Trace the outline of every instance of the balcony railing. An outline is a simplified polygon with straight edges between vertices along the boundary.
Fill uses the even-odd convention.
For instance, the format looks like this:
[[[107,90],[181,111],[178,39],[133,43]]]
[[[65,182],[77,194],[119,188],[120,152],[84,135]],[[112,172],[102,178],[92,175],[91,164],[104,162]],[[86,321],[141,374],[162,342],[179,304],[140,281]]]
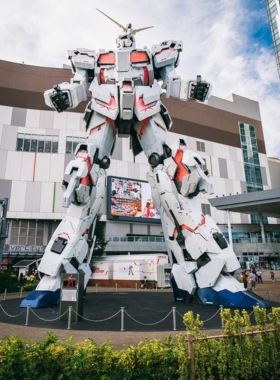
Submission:
[[[111,242],[155,242],[164,243],[166,238],[162,237],[139,236],[127,236],[123,237],[115,236],[106,236],[106,241]],[[263,240],[260,238],[250,238],[246,239],[242,238],[233,238],[233,243],[249,243],[247,244],[256,243],[280,243],[280,239],[266,238],[267,239]],[[227,236],[226,238],[228,240],[229,240]]]
[[[106,241],[111,242],[150,242],[152,243],[156,242],[160,243],[164,243],[165,241],[164,237],[158,237],[140,236],[128,236],[126,237],[106,236]]]
[[[280,239],[270,238],[264,238],[266,239],[258,238],[246,238],[248,239],[240,238],[233,238],[233,243],[249,243],[247,244],[256,243],[280,243]],[[229,240],[228,238],[227,236],[227,240]]]

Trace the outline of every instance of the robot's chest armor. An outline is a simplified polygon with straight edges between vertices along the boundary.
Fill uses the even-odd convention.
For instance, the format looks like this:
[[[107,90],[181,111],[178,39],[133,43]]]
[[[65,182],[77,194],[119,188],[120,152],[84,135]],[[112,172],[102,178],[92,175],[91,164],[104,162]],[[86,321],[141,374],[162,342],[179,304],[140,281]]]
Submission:
[[[100,68],[100,84],[102,84],[116,82],[120,83],[125,78],[135,79],[137,78],[143,81],[140,83],[139,81],[138,85],[144,85],[146,84],[144,79],[145,69],[149,63],[149,57],[146,51],[142,51],[116,50],[118,51],[101,54],[98,59],[98,65]]]

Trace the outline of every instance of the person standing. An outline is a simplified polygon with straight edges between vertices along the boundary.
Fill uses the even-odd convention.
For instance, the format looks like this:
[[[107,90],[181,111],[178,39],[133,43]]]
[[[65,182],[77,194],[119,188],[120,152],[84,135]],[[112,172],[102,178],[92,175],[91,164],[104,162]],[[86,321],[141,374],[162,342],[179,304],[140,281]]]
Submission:
[[[270,270],[271,277],[271,281],[274,282],[274,274],[273,270]]]
[[[244,284],[244,288],[247,289],[248,283],[248,275],[246,271],[247,270],[245,270],[242,275],[242,283]]]
[[[249,281],[251,285],[251,289],[249,290],[256,290],[256,282],[257,278],[256,274],[251,271],[250,270],[249,277]]]
[[[258,284],[261,283],[263,284],[262,275],[261,271],[259,268],[256,273],[258,282]]]

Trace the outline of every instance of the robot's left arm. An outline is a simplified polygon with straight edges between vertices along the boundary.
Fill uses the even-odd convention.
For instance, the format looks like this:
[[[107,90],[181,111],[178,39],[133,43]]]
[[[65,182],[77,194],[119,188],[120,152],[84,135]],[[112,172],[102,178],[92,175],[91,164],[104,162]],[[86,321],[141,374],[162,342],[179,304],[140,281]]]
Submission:
[[[44,92],[45,103],[51,108],[55,108],[57,112],[62,112],[68,108],[74,108],[82,101],[87,100],[87,94],[88,86],[94,74],[94,63],[95,65],[94,51],[88,51],[85,49],[80,49],[76,51],[68,51],[69,58],[71,61],[72,69],[74,76],[69,83],[65,82],[55,86],[54,88]]]
[[[197,100],[203,102],[209,98],[211,90],[211,85],[207,82],[201,80],[201,76],[197,76],[197,80],[187,80],[181,79],[176,72],[175,68],[179,65],[179,55],[183,48],[183,44],[182,41],[177,41],[169,40],[171,41],[166,41],[158,45],[153,45],[152,47],[153,61],[155,70],[156,78],[163,80],[162,88],[166,90],[166,96],[167,98],[171,97],[178,98],[185,101],[192,100]]]

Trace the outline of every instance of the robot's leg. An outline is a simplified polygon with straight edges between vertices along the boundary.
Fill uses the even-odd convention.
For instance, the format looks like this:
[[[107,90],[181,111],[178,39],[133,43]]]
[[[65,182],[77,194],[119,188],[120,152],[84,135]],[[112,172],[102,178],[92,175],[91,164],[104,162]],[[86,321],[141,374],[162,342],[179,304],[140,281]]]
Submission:
[[[70,162],[67,167],[65,173],[71,177],[69,183],[63,182],[62,186],[64,190],[63,199],[63,206],[68,208],[67,215],[55,231],[48,245],[47,246],[39,267],[39,271],[44,275],[36,290],[43,290],[56,291],[60,286],[60,272],[65,271],[68,273],[76,273],[81,269],[85,274],[85,287],[91,274],[90,265],[89,267],[93,246],[93,236],[96,219],[105,195],[106,185],[106,170],[109,166],[110,162],[109,158],[113,150],[115,139],[115,126],[113,121],[97,113],[93,113],[88,128],[88,137],[86,142],[77,146],[75,153],[76,159]]]
[[[204,163],[203,159],[196,153],[188,149],[186,140],[175,138],[168,138],[164,120],[158,114],[141,122],[137,122],[134,127],[138,137],[139,142],[148,158],[151,168],[147,176],[152,189],[153,200],[157,209],[160,214],[165,233],[166,242],[172,253],[172,262],[176,262],[171,270],[178,288],[187,292],[191,295],[197,294],[202,303],[220,305],[231,307],[251,307],[258,303],[263,307],[267,307],[266,303],[254,295],[244,291],[243,285],[233,277],[234,273],[240,268],[237,258],[218,227],[209,215],[204,216],[195,196],[200,192],[213,194],[213,187],[207,171],[203,172],[201,167]]]

